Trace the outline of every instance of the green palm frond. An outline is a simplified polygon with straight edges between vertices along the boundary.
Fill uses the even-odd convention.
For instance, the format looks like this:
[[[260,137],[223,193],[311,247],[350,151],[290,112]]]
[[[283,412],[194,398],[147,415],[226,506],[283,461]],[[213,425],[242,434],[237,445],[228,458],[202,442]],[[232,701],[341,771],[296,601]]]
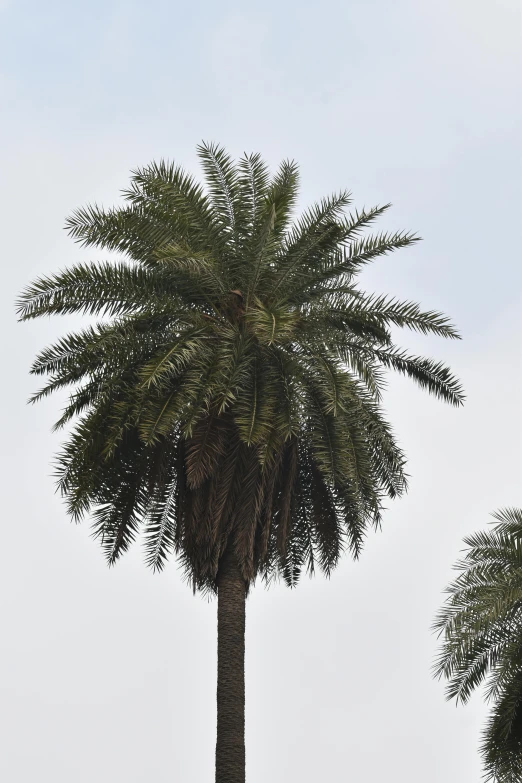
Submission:
[[[154,241],[153,249],[169,241],[177,241],[190,245],[195,252],[211,252],[214,257],[220,258],[227,246],[228,237],[222,232],[210,199],[206,195],[202,186],[179,166],[165,161],[161,161],[132,172],[131,187],[123,192],[124,197],[131,203],[132,214],[142,215],[151,222],[151,231],[160,229],[164,231],[163,238],[159,237]],[[146,226],[141,229],[145,238],[149,238]]]
[[[313,261],[336,249],[343,234],[343,229],[339,222],[344,210],[351,202],[350,195],[346,190],[338,195],[326,198],[306,211],[288,233],[278,266],[278,274],[272,292],[273,297],[280,288],[284,288],[286,282],[290,279],[294,280],[296,271],[301,267],[308,268]]]
[[[179,441],[177,437],[172,437],[165,447],[158,451],[157,457],[154,461],[154,470],[149,472],[147,491],[147,507],[144,519],[144,538],[145,560],[146,564],[155,571],[162,571],[170,554],[174,553],[178,505],[180,488],[178,471],[179,455]]]
[[[238,226],[242,221],[244,206],[240,198],[240,192],[238,180],[238,171],[231,156],[220,145],[203,143],[198,146],[198,154],[201,159],[207,187],[213,207],[220,223],[225,231],[229,231],[237,243],[238,231]]]
[[[420,386],[442,400],[456,406],[460,406],[463,402],[464,397],[462,387],[459,381],[449,368],[441,362],[437,362],[432,359],[408,355],[405,351],[392,349],[382,349],[372,348],[371,352],[381,363],[385,367],[390,368],[413,379]]]
[[[167,347],[162,349],[148,362],[141,369],[139,375],[143,388],[163,386],[175,380],[185,368],[195,361],[197,356],[211,351],[209,344],[209,330],[203,329],[189,330],[174,338],[172,343]]]
[[[359,297],[351,309],[355,315],[360,312],[367,319],[375,319],[384,326],[391,325],[408,328],[426,335],[431,333],[441,337],[453,339],[460,339],[460,335],[447,317],[440,312],[432,311],[423,312],[417,303],[411,302],[402,302],[394,298],[373,295],[369,297]]]
[[[133,267],[126,263],[106,262],[102,263],[79,264],[57,275],[40,279],[25,290],[19,302],[18,311],[21,320],[35,318],[45,314],[68,314],[75,313],[112,316],[136,312],[139,313],[146,309],[164,312],[180,304],[177,294],[176,280],[167,275],[137,267]]]
[[[259,154],[246,154],[238,161],[237,188],[240,201],[243,209],[241,230],[246,238],[257,235],[261,215],[263,210],[263,206],[270,181],[270,173],[267,166]]]
[[[294,302],[304,283],[316,274],[317,266],[324,264],[325,259],[339,259],[339,250],[343,248],[362,231],[389,208],[390,204],[358,212],[346,219],[342,218],[342,212],[351,201],[351,194],[345,191],[338,195],[323,200],[308,210],[289,234],[283,253],[272,295],[281,292],[285,299]]]
[[[418,242],[420,238],[413,234],[405,232],[389,233],[384,233],[352,241],[346,240],[345,235],[347,230],[341,225],[333,224],[331,230],[337,240],[335,250],[324,254],[323,258],[308,270],[300,269],[297,279],[291,277],[286,280],[286,285],[279,290],[279,294],[293,303],[300,304],[305,302],[310,291],[320,286],[324,286],[335,281],[346,286],[363,267],[381,256],[386,255],[398,249],[412,245]]]

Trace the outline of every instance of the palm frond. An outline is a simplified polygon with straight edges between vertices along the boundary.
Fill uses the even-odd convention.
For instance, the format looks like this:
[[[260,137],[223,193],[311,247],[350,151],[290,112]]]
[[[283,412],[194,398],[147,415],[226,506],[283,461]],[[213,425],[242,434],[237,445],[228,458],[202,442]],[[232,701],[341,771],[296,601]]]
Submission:
[[[383,366],[390,368],[413,379],[420,387],[424,388],[440,399],[455,406],[463,405],[464,393],[460,382],[447,366],[442,363],[426,358],[407,355],[406,351],[372,348],[371,353],[380,361]]]
[[[92,315],[106,315],[110,317],[130,313],[140,313],[154,309],[163,313],[180,304],[176,294],[175,279],[133,266],[123,262],[103,262],[101,263],[79,264],[57,275],[41,278],[26,289],[18,301],[17,308],[20,320],[28,320],[42,315],[78,313]]]

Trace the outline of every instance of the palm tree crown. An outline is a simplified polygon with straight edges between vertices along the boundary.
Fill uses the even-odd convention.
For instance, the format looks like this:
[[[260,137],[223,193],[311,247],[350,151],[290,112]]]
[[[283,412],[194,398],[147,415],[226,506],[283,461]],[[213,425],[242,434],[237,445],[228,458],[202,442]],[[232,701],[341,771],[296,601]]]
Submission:
[[[346,214],[351,199],[346,191],[323,200],[294,220],[298,188],[298,167],[285,161],[272,178],[259,155],[245,155],[236,163],[217,145],[200,145],[199,152],[205,175],[205,188],[175,165],[162,162],[134,172],[122,206],[108,211],[92,205],[76,211],[66,224],[72,237],[83,245],[122,253],[120,261],[80,264],[53,276],[41,278],[25,290],[18,305],[21,320],[52,314],[80,313],[105,317],[101,322],[64,338],[38,355],[31,372],[49,377],[33,401],[72,383],[73,389],[57,428],[76,420],[57,462],[59,485],[76,520],[92,509],[95,535],[100,537],[109,563],[116,561],[143,527],[147,562],[160,569],[171,550],[179,556],[195,588],[214,590],[218,565],[227,546],[234,550],[245,582],[275,573],[294,585],[302,568],[332,570],[345,547],[357,557],[367,527],[379,524],[382,498],[398,496],[405,490],[404,457],[380,409],[383,369],[402,372],[443,400],[458,406],[464,398],[458,381],[442,363],[408,354],[393,343],[390,327],[404,327],[455,339],[458,334],[445,316],[393,298],[364,294],[355,280],[362,267],[378,257],[418,241],[411,233],[362,234],[390,205]]]
[[[436,622],[436,629],[443,634],[443,642],[435,670],[436,675],[447,677],[447,696],[466,703],[474,690],[486,680],[486,696],[493,706],[485,729],[481,751],[485,762],[486,779],[498,783],[518,783],[522,778],[522,509],[506,509],[492,515],[496,521],[492,529],[469,536],[464,541],[468,548],[464,558],[456,566],[460,573],[447,590],[448,598]]]

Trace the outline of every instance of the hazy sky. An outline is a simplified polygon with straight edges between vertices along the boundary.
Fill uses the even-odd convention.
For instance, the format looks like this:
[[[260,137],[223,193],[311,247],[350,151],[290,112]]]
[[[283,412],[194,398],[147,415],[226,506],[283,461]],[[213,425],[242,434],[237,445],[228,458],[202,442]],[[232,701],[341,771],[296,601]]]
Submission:
[[[165,156],[196,170],[195,146],[202,139],[224,143],[233,154],[260,150],[272,166],[290,156],[302,166],[303,204],[344,186],[352,190],[357,207],[392,201],[395,206],[380,226],[419,231],[425,242],[376,263],[364,276],[368,289],[414,299],[451,315],[464,335],[460,344],[403,334],[408,348],[447,360],[462,378],[469,399],[463,409],[454,411],[400,378],[391,381],[385,404],[409,458],[411,491],[385,513],[383,532],[371,536],[358,564],[346,559],[330,581],[304,579],[298,590],[255,588],[247,606],[247,782],[476,783],[481,775],[477,747],[485,710],[478,695],[466,709],[444,702],[443,687],[429,676],[437,644],[429,629],[465,534],[486,526],[490,510],[521,503],[521,92],[521,23],[518,0],[384,0],[223,2],[0,0],[1,165],[3,382],[1,386],[3,509],[0,567],[2,618],[0,657],[0,778],[8,783],[143,783],[199,783],[212,780],[215,733],[215,605],[191,594],[173,562],[160,577],[146,570],[139,546],[109,571],[87,525],[70,525],[53,487],[51,461],[60,440],[49,432],[64,399],[29,407],[24,403],[39,381],[27,375],[34,352],[77,323],[71,319],[16,324],[12,303],[29,279],[99,255],[79,250],[63,232],[64,217],[88,201],[115,203],[131,168]]]

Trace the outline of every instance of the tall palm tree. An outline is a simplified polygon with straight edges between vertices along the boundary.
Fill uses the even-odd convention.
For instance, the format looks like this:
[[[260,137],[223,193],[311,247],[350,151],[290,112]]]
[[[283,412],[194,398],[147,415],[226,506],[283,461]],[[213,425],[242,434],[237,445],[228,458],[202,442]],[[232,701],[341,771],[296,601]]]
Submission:
[[[522,509],[513,508],[499,511],[492,515],[496,521],[490,530],[477,533],[463,539],[468,549],[464,558],[456,564],[460,574],[447,589],[448,597],[434,627],[443,635],[443,642],[435,668],[436,675],[448,679],[447,696],[466,703],[474,690],[486,680],[485,695],[493,705],[483,736],[481,751],[485,764],[486,780],[498,783],[519,783],[522,779]]]
[[[259,155],[245,155],[236,163],[218,146],[199,146],[205,177],[204,188],[179,167],[163,162],[133,172],[124,205],[108,211],[92,205],[75,211],[67,224],[71,236],[83,245],[122,253],[121,261],[79,264],[58,274],[40,279],[24,291],[18,306],[22,321],[50,314],[81,313],[106,319],[62,339],[38,355],[31,372],[49,377],[33,401],[72,384],[73,389],[57,428],[76,420],[57,462],[58,484],[76,521],[92,510],[94,531],[112,565],[143,529],[146,561],[154,569],[161,569],[170,553],[176,553],[194,590],[213,591],[218,595],[218,656],[216,782],[241,783],[245,780],[244,719],[244,661],[245,597],[254,579],[280,577],[293,586],[303,568],[330,573],[345,548],[357,557],[367,529],[379,525],[382,497],[395,497],[405,491],[404,458],[380,409],[383,370],[398,370],[446,402],[459,406],[463,397],[459,383],[444,364],[411,355],[396,347],[389,328],[402,327],[450,338],[459,337],[445,316],[390,297],[364,294],[357,286],[357,273],[375,258],[418,241],[409,233],[383,233],[363,238],[361,234],[389,205],[345,214],[350,198],[346,191],[325,199],[293,220],[298,194],[298,167],[285,161],[273,178]]]

